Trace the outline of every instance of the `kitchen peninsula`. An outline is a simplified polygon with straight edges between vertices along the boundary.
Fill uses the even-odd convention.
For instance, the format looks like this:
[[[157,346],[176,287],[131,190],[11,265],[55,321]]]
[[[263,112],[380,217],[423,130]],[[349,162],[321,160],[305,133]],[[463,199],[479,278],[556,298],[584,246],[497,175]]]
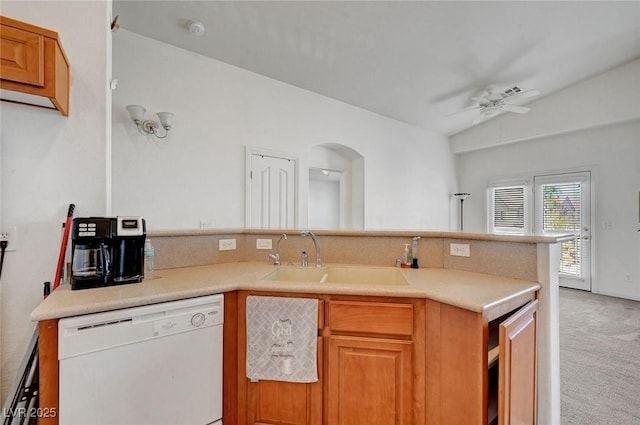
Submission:
[[[346,345],[365,339],[382,338],[401,363],[412,367],[399,372],[394,393],[401,399],[395,423],[427,425],[435,417],[450,419],[453,411],[475,424],[491,423],[492,389],[494,384],[486,370],[493,360],[489,352],[495,324],[527,308],[534,319],[532,328],[537,355],[537,424],[553,424],[559,421],[558,283],[557,274],[561,242],[570,236],[510,236],[435,232],[316,231],[325,265],[393,266],[403,247],[414,236],[419,236],[419,269],[401,269],[407,285],[368,285],[360,283],[336,284],[262,280],[276,266],[266,261],[283,231],[289,236],[279,246],[283,267],[290,261],[297,265],[302,251],[313,252],[313,243],[295,230],[156,231],[150,234],[156,249],[157,278],[145,280],[140,284],[73,292],[64,284],[32,312],[32,319],[40,321],[42,373],[48,383],[41,390],[41,405],[57,403],[56,352],[57,319],[65,317],[225,292],[225,424],[257,423],[266,405],[274,405],[273,396],[282,389],[295,398],[290,386],[270,387],[268,381],[249,383],[244,376],[244,299],[252,293],[316,298],[320,304],[319,337],[326,345],[324,362],[329,362]],[[302,423],[316,423],[324,416],[331,420],[335,412],[349,410],[348,401],[332,398],[337,371],[326,363],[320,382],[303,389]],[[469,399],[462,410],[450,399],[463,388],[474,387],[464,395]],[[470,257],[451,256],[451,243],[468,245]],[[367,329],[365,325],[387,317],[391,323],[386,330]],[[236,249],[219,251],[220,239],[236,239]],[[258,239],[272,239],[272,250],[257,249]],[[453,366],[449,364],[457,353],[463,353],[462,362]],[[323,389],[323,385],[333,385],[331,390]],[[358,378],[345,375],[340,380]],[[321,353],[318,363],[323,366]]]

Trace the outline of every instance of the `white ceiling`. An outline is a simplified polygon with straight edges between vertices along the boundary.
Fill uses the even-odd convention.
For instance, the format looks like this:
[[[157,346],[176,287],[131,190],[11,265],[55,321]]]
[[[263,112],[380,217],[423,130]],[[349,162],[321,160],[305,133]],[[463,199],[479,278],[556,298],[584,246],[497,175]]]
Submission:
[[[130,1],[114,0],[113,10],[121,27],[148,37],[190,50],[317,93],[411,124],[451,136],[469,127],[475,117],[469,113],[448,115],[474,105],[470,98],[494,82],[501,89],[515,84],[525,89],[539,89],[544,96],[584,79],[640,57],[640,1],[557,1],[551,2],[533,1],[297,1]],[[187,28],[189,20],[200,20],[207,28],[203,37],[190,36]]]

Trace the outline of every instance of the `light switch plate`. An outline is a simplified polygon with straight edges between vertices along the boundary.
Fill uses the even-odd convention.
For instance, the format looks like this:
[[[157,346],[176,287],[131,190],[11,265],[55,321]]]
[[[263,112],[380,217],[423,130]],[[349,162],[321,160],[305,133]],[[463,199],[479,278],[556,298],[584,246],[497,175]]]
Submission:
[[[470,245],[468,244],[459,244],[451,243],[450,246],[450,255],[455,256],[471,257],[470,256]]]
[[[272,239],[257,239],[256,242],[256,249],[261,250],[271,250],[272,248]]]
[[[219,240],[219,251],[234,250],[236,249],[236,240],[235,238],[233,239],[223,239]]]

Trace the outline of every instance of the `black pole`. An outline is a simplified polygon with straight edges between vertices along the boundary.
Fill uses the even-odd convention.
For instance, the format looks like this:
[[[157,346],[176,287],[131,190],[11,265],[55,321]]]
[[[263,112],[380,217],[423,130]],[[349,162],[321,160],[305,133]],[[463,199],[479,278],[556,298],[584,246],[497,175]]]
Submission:
[[[463,218],[464,216],[463,209],[463,203],[466,198],[472,194],[469,193],[456,193],[452,195],[458,197],[458,199],[460,199],[460,230],[462,233],[464,224]]]

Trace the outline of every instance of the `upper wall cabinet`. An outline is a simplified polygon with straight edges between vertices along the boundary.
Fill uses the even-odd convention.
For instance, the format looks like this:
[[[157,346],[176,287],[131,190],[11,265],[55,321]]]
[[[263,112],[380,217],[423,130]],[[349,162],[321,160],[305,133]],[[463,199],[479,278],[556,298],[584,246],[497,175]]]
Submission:
[[[69,110],[69,64],[61,45],[56,32],[11,19],[0,15],[0,100],[32,105],[58,110],[63,116],[68,116]]]

